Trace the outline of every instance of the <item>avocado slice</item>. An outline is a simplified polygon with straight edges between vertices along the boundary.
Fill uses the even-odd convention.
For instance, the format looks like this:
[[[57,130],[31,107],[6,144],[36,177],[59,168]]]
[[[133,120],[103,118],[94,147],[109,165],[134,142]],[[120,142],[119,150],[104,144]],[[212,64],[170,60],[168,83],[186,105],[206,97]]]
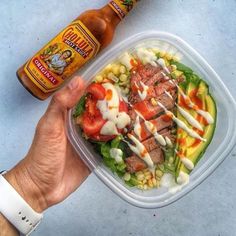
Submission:
[[[177,140],[185,140],[185,143],[181,145],[181,151],[184,153],[186,151],[187,147],[192,145],[194,143],[195,139],[191,137],[183,130],[180,132],[179,133],[179,129],[177,129]],[[181,88],[185,93],[189,97],[193,90],[198,89],[198,84],[190,82],[189,82],[187,86],[185,92],[184,89],[182,86]],[[182,164],[179,157],[176,154],[175,156],[176,175],[177,176],[179,175],[177,175],[181,164]],[[177,109],[177,118],[184,122],[187,126],[191,128],[191,127],[187,121],[185,119],[179,112]],[[197,112],[191,109],[189,110],[188,110],[193,117],[196,118],[197,118]],[[178,91],[178,105],[179,103],[181,94]],[[176,148],[178,151],[179,149],[179,143],[177,143]]]
[[[216,122],[216,118],[217,110],[216,105],[213,98],[212,97],[209,93],[208,86],[204,81],[201,81],[198,86],[198,90],[197,95],[203,102],[204,109],[206,109],[211,115],[214,119],[214,123],[204,126],[204,133],[203,137],[208,141],[204,142],[201,142],[193,147],[191,147],[190,143],[191,143],[189,139],[194,139],[188,136],[186,138],[188,141],[186,147],[182,147],[186,152],[186,158],[187,158],[193,162],[194,166],[196,166],[198,162],[203,155],[211,141],[215,130]],[[176,166],[176,177],[178,177],[180,171],[182,171],[189,174],[191,171],[186,168],[182,163],[180,160],[179,160]]]

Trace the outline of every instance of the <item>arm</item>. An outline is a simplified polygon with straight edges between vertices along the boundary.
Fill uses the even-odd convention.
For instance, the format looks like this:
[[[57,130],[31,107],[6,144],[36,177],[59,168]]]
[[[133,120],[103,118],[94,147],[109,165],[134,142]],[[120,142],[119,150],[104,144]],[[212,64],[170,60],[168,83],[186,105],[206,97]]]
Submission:
[[[6,220],[8,219],[4,218],[4,217],[1,213],[0,216],[0,222],[1,236],[18,236],[19,234],[19,233],[14,227],[14,226],[9,223],[10,222]]]
[[[53,96],[52,100],[46,112],[40,120],[37,126],[34,139],[29,151],[25,158],[21,161],[13,168],[8,172],[4,176],[7,180],[32,208],[37,212],[42,212],[51,206],[62,201],[80,186],[90,173],[88,169],[79,157],[67,139],[65,127],[65,118],[67,114],[67,110],[75,105],[82,94],[83,89],[82,81],[79,77],[70,82],[68,86],[64,88]],[[1,235],[17,235],[17,232],[11,224],[2,216],[0,216],[0,225]]]

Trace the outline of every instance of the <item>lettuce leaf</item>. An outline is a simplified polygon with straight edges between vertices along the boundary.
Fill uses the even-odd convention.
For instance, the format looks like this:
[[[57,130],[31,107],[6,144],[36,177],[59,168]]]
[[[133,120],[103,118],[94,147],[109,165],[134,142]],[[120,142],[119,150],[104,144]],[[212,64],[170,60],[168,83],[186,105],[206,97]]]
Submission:
[[[85,108],[86,99],[86,95],[83,95],[80,99],[76,106],[75,110],[73,115],[75,118],[79,116],[84,112]]]

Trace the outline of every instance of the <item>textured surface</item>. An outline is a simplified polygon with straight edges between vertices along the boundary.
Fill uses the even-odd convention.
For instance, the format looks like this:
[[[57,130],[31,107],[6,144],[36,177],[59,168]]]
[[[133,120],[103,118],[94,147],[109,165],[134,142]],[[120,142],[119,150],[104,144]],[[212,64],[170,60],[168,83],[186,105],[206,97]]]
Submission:
[[[199,236],[234,236],[236,231],[236,210],[235,206],[236,184],[236,148],[220,167],[202,184],[185,197],[170,206],[161,209],[153,210],[138,209],[128,204],[119,198],[108,189],[92,174],[82,186],[82,187],[61,204],[48,210],[40,227],[31,235],[60,236],[65,235],[69,236],[82,235],[88,236],[103,235],[124,235]],[[44,112],[48,102],[40,102],[29,95],[18,82],[15,75],[16,69],[30,56],[69,22],[86,9],[99,7],[106,3],[106,0],[92,1],[72,0],[68,1],[46,0],[35,1],[25,0],[18,1],[12,0],[0,0],[1,19],[0,24],[0,152],[0,169],[9,169],[26,154],[32,139],[37,121]],[[235,58],[236,52],[236,12],[236,0],[221,1],[217,0],[200,1],[190,0],[143,0],[139,5],[120,26],[116,33],[116,37],[111,46],[130,35],[148,29],[154,29],[168,31],[178,35],[189,43],[202,54],[222,78],[232,94],[236,99],[236,89],[235,74],[236,62]]]

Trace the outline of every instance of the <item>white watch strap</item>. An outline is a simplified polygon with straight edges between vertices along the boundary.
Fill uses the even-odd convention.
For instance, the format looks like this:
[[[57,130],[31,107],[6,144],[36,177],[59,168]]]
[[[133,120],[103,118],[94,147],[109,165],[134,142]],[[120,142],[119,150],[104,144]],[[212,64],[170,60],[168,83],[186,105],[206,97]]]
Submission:
[[[38,213],[33,210],[26,202],[17,192],[0,173],[0,211],[16,228],[17,229],[23,234],[28,235],[37,227],[41,220],[43,216],[43,214]]]

